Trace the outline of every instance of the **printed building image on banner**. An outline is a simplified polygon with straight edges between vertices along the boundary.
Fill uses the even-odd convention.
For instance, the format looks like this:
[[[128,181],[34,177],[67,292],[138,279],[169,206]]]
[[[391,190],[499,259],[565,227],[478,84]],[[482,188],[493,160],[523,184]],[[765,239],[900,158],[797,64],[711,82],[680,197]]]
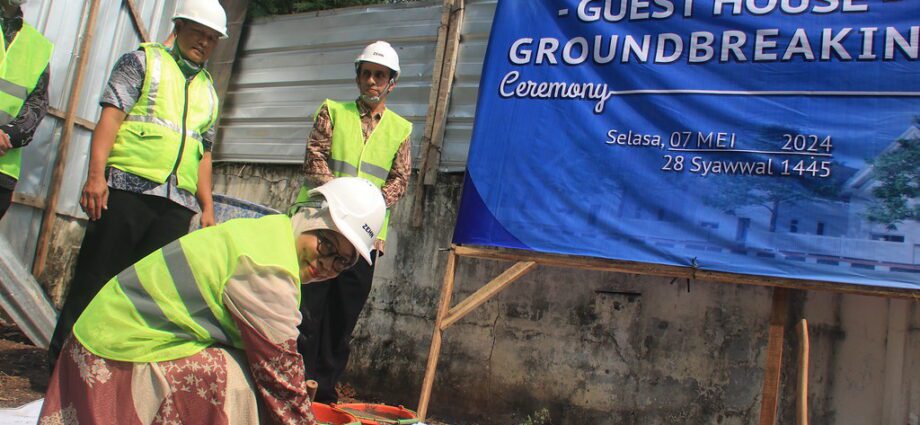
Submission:
[[[920,290],[920,62],[920,1],[909,0],[742,1],[738,0],[501,0],[497,5],[480,86],[467,175],[453,240],[457,243],[691,267],[708,270]]]

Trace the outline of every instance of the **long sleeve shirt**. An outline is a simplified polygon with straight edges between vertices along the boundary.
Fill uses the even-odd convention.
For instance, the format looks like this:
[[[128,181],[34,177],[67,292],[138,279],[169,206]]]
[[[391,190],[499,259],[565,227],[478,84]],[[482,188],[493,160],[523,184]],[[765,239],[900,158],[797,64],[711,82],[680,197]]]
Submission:
[[[324,184],[333,178],[328,162],[331,150],[333,128],[328,109],[324,104],[318,112],[314,120],[313,128],[307,140],[307,147],[303,170],[306,180],[314,187]],[[408,136],[400,146],[384,184],[381,188],[387,207],[392,207],[405,193],[407,189],[411,172],[411,161],[410,142]],[[383,113],[372,114],[369,108],[358,99],[357,104],[361,118],[362,128],[365,144],[382,117]]]
[[[36,130],[47,112],[49,104],[48,86],[50,78],[50,71],[46,66],[35,87],[26,99],[16,118],[8,124],[0,127],[0,129],[8,135],[13,148],[21,148],[27,146],[32,140]],[[6,44],[9,45],[21,29],[23,24],[23,18],[21,9],[15,17],[8,18],[0,13],[0,25],[3,29],[3,34]],[[0,188],[11,190],[15,188],[17,180],[0,172]]]

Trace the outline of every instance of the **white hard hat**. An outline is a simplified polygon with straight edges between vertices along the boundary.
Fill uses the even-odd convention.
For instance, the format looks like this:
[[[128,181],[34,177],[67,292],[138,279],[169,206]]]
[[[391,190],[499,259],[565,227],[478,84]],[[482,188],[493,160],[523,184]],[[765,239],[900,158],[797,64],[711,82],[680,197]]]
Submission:
[[[227,38],[226,13],[218,0],[183,0],[172,19],[174,21],[177,19],[183,19],[190,20],[210,28],[221,34],[221,38]]]
[[[329,207],[332,218],[339,232],[349,240],[358,252],[368,263],[372,265],[371,252],[374,246],[374,242],[384,223],[386,212],[386,205],[381,191],[368,180],[358,177],[341,177],[332,180],[308,192],[309,196],[318,193],[324,196]]]
[[[377,41],[366,46],[359,56],[355,60],[355,69],[358,70],[361,62],[370,62],[382,65],[394,71],[397,77],[400,72],[399,60],[398,55],[391,45],[384,41]]]

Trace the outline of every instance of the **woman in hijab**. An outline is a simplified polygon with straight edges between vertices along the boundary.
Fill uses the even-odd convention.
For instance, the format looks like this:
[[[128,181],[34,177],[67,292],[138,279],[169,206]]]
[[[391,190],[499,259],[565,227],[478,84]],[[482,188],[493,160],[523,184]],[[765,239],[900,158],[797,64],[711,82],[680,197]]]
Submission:
[[[311,198],[291,217],[278,214],[255,219],[239,219],[193,232],[150,254],[109,281],[79,318],[52,375],[39,424],[253,424],[258,423],[315,424],[306,384],[302,358],[297,351],[300,285],[332,278],[362,258],[369,262],[374,238],[384,222],[385,206],[380,190],[361,178],[338,178],[311,191]]]

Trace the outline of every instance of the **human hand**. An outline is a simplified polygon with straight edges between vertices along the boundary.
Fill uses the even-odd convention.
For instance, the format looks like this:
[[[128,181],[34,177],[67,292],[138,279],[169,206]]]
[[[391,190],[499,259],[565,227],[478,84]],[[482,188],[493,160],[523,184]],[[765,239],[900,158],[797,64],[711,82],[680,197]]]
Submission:
[[[202,209],[200,216],[200,220],[201,228],[209,227],[216,225],[216,222],[213,208],[209,208],[207,209]]]
[[[379,257],[383,255],[383,251],[385,243],[386,242],[380,239],[375,239],[374,242],[374,248],[377,252],[377,256]]]
[[[107,202],[109,194],[109,189],[104,178],[100,177],[89,177],[84,185],[81,197],[80,204],[83,210],[89,217],[93,221],[100,219],[103,211],[107,209]]]
[[[0,130],[0,156],[5,155],[9,150],[13,148],[11,141],[8,135],[2,130]]]

